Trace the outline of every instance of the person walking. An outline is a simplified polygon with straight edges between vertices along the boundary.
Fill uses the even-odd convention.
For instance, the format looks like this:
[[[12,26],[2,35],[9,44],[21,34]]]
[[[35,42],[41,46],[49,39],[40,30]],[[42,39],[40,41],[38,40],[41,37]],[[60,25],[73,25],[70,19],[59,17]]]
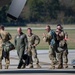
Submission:
[[[59,24],[57,25],[57,29],[63,31],[64,33],[64,35],[65,47],[64,46],[65,50],[63,52],[63,56],[64,68],[68,68],[68,42],[67,44],[68,37],[68,33],[64,31],[63,27]]]
[[[33,61],[32,56],[33,56],[36,64],[36,68],[41,68],[41,66],[39,64],[39,60],[37,56],[37,52],[36,47],[40,42],[40,40],[39,35],[38,37],[35,33],[34,35],[31,28],[28,28],[27,31],[28,43],[28,53],[31,58],[30,57],[30,61],[29,68],[33,68]]]
[[[27,66],[25,65],[27,64],[23,63],[23,57],[25,52],[28,48],[28,40],[26,34],[25,35],[22,31],[22,29],[23,28],[19,27],[17,29],[18,34],[16,35],[14,39],[15,47],[17,51],[17,54],[19,58],[19,63],[17,68],[19,69],[24,68]]]
[[[1,61],[4,56],[6,64],[5,66],[5,69],[8,69],[10,64],[9,52],[9,48],[7,43],[12,39],[12,37],[10,33],[6,31],[5,30],[3,25],[1,25],[0,28],[0,36],[1,40],[0,41],[2,41],[2,51],[0,55],[1,55],[0,60]]]
[[[55,65],[57,61],[56,56],[56,36],[55,31],[51,30],[51,28],[48,24],[45,29],[46,29],[47,33],[48,34],[43,33],[43,40],[46,42],[48,42],[49,48],[49,57],[51,61],[51,65],[50,69],[55,69]]]

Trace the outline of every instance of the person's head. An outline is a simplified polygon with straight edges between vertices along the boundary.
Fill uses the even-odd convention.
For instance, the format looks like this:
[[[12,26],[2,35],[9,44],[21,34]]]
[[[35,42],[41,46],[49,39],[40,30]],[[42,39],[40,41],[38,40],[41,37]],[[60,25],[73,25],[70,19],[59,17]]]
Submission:
[[[58,23],[57,27],[57,29],[62,30],[63,30],[63,28],[60,23],[59,25]]]
[[[57,34],[61,32],[60,31],[59,29],[56,29],[56,32]]]
[[[4,30],[4,26],[2,25],[0,25],[0,30]]]
[[[52,29],[51,28],[48,24],[45,29],[46,29],[47,33],[48,32]]]
[[[32,34],[32,30],[33,29],[29,28],[27,30],[28,35]]]
[[[21,34],[22,30],[21,27],[18,27],[17,30],[18,34]]]

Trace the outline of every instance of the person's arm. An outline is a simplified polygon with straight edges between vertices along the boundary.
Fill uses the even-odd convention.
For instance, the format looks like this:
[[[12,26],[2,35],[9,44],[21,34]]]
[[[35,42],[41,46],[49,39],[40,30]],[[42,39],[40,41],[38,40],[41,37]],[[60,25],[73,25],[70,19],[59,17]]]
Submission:
[[[64,32],[61,32],[59,35],[60,38],[63,39],[65,38],[65,36]]]
[[[9,33],[8,32],[8,37],[9,39],[7,40],[11,40],[12,38],[11,34]]]
[[[46,43],[47,42],[51,39],[51,34],[49,32],[47,35],[43,33],[43,39]]]
[[[28,39],[26,35],[25,34],[24,40],[25,46],[25,50],[29,49],[28,48]]]
[[[17,44],[16,40],[16,36],[15,35],[14,41],[14,45],[16,48],[16,42]]]
[[[36,35],[34,36],[35,42],[34,46],[37,46],[40,42],[40,38]]]

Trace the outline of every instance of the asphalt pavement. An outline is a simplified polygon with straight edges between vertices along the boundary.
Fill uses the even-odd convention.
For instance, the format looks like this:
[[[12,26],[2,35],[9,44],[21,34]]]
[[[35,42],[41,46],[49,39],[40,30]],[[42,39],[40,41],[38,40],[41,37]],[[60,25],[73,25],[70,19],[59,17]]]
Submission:
[[[74,61],[75,57],[75,50],[69,50],[68,59],[69,59],[68,64],[69,68],[68,66],[68,69],[59,69],[61,70],[57,69],[52,69],[54,70],[50,69],[50,64],[51,60],[50,62],[48,55],[48,50],[37,50],[38,56],[40,62],[41,68],[39,69],[36,68],[35,61],[34,64],[34,68],[33,69],[29,69],[29,68],[27,65],[25,69],[17,69],[18,61],[19,61],[16,50],[12,50],[14,51],[10,51],[10,65],[8,70],[4,69],[5,67],[5,59],[2,60],[2,63],[3,67],[2,65],[3,69],[1,71],[0,69],[0,74],[2,75],[6,74],[4,75],[8,74],[13,75],[13,74],[18,75],[23,75],[27,74],[28,75],[33,75],[31,74],[35,75],[33,74],[39,75],[37,74],[46,75],[56,75],[54,74],[60,75],[58,74],[62,75],[64,72],[64,75],[68,75],[66,74],[70,75],[75,74],[75,69],[73,69],[73,65],[71,63],[73,59]]]

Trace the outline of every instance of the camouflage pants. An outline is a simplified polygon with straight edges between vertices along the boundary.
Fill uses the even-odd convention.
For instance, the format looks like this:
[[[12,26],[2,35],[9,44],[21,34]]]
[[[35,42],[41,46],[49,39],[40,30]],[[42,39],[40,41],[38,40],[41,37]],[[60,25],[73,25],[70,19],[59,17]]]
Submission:
[[[58,68],[63,68],[63,63],[65,63],[65,69],[67,67],[68,59],[68,49],[66,41],[64,45],[63,44],[63,43],[63,41],[58,42],[60,43],[62,43],[60,44],[64,46],[62,47],[64,48],[61,47],[60,49],[63,49],[62,51],[57,49],[58,53],[57,51],[57,58],[59,63],[58,64]],[[59,45],[58,43],[57,48],[61,46]]]
[[[5,59],[5,64],[6,62],[5,69],[8,69],[10,64],[9,52],[8,47],[7,49],[6,45],[3,45],[3,56]]]
[[[2,69],[2,50],[3,50],[1,46],[0,48],[0,69]]]
[[[49,57],[51,61],[51,66],[54,67],[55,67],[55,64],[57,60],[56,57],[56,53],[55,49],[57,48],[53,47],[52,49],[50,45],[49,48]]]
[[[64,63],[67,64],[68,62],[68,46],[66,42],[65,48],[66,47],[64,52],[63,53]]]
[[[66,43],[66,48],[64,52],[63,53],[63,61],[65,66],[63,67],[68,68],[68,48]]]
[[[33,64],[33,60],[32,57],[34,58],[36,64],[40,63],[39,62],[39,60],[37,56],[37,52],[36,48],[33,48],[28,50],[28,54],[30,57],[30,64]]]
[[[57,53],[57,57],[58,63],[58,68],[63,68],[63,52],[59,52],[61,53]]]
[[[57,52],[57,57],[59,64],[58,62],[58,67],[59,67],[63,68],[63,64],[64,62],[65,66],[67,66],[68,60],[68,55],[66,49],[65,51],[58,53]]]

